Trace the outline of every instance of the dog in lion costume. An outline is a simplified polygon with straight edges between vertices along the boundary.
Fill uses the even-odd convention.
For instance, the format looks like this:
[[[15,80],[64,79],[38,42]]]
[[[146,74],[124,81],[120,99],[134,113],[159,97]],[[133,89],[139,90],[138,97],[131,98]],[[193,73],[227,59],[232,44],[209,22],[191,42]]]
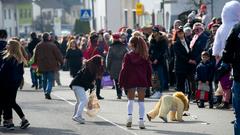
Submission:
[[[188,111],[189,107],[189,101],[187,96],[186,96],[181,92],[175,92],[172,96],[170,95],[166,95],[162,96],[158,102],[153,109],[148,114],[147,112],[147,117],[150,122],[152,118],[153,119],[157,116],[159,116],[163,121],[168,122],[167,117],[167,116],[170,111],[170,119],[173,121],[178,121],[182,122],[184,120],[182,119],[183,113],[184,111]]]

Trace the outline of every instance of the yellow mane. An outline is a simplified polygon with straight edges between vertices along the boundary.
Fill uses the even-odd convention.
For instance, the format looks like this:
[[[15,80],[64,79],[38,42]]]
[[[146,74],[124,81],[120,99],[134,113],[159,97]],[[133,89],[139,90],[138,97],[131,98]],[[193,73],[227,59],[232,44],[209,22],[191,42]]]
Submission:
[[[184,104],[184,109],[186,112],[189,108],[189,104],[188,97],[186,96],[181,92],[176,92],[172,95],[175,97],[178,97],[180,100],[181,98],[181,100]]]

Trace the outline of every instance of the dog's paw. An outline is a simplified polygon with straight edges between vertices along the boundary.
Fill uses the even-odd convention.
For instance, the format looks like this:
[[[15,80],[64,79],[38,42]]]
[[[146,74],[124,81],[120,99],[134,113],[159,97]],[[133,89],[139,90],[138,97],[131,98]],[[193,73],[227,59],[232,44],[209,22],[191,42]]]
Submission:
[[[170,119],[173,121],[177,121],[177,119]]]
[[[168,118],[162,117],[160,115],[160,117],[163,121],[167,123],[168,122],[167,119]]]
[[[184,120],[182,118],[181,120],[177,120],[180,122],[184,122]]]

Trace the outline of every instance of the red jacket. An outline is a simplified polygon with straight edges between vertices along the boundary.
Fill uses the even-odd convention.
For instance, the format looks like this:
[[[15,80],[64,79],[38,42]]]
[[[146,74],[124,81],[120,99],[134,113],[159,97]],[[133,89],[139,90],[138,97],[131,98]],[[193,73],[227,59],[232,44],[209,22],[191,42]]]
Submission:
[[[100,55],[102,56],[106,55],[105,54],[103,54],[108,52],[108,47],[105,42],[99,43],[101,42],[95,43],[88,42],[88,46],[89,46],[86,51],[84,55],[86,59],[89,59],[96,55]]]
[[[119,82],[120,86],[126,89],[138,87],[150,87],[151,85],[151,76],[152,72],[151,65],[149,61],[142,58],[137,54],[133,52],[129,52],[131,53],[127,53],[124,57],[124,59],[122,67],[119,78]]]

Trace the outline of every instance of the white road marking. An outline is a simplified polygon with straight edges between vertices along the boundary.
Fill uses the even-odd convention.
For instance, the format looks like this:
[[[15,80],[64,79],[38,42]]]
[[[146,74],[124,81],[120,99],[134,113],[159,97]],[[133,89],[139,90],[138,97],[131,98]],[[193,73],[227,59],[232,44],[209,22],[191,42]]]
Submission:
[[[124,127],[121,126],[105,118],[102,116],[98,115],[96,116],[102,119],[107,122],[108,122],[117,127],[131,134],[136,135],[137,135],[137,134]],[[53,95],[64,101],[73,106],[76,104],[72,102],[71,102],[64,98],[60,96],[55,94],[56,93],[50,93]],[[83,110],[86,111],[86,109]]]

